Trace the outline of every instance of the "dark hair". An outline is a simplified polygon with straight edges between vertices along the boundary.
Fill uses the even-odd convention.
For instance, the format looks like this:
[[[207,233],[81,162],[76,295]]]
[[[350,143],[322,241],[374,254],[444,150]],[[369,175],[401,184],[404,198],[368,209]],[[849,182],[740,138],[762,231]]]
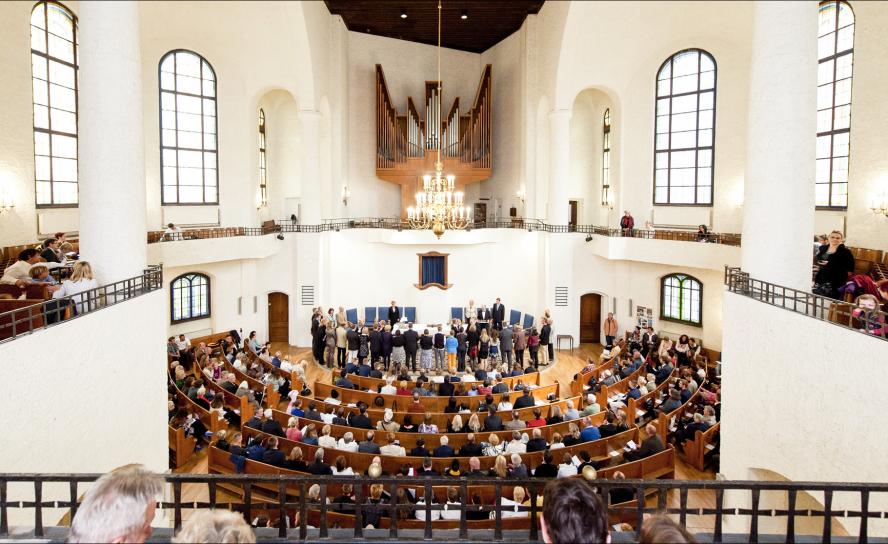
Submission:
[[[642,525],[639,536],[639,540],[640,544],[665,542],[678,543],[696,543],[695,538],[683,527],[677,524],[667,517],[658,515],[645,520]]]
[[[604,543],[608,536],[607,515],[599,497],[585,481],[577,478],[561,478],[552,481],[545,486],[543,505],[543,517],[547,533],[552,544],[577,543]]]
[[[44,248],[48,248],[51,244],[57,242],[57,238],[51,237],[53,238],[48,238],[44,240],[43,245]]]
[[[552,455],[551,450],[547,448],[544,452],[543,456],[545,464],[546,463],[551,463],[552,459]]]
[[[19,253],[18,258],[19,261],[25,261],[29,260],[39,253],[38,251],[32,248],[27,249],[23,250]]]

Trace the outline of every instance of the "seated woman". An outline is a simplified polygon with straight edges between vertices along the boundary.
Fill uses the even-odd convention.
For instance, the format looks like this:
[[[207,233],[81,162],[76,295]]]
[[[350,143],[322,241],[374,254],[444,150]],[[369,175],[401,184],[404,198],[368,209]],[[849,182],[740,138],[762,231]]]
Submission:
[[[857,319],[857,329],[867,334],[884,337],[888,334],[888,329],[886,329],[886,316],[879,312],[879,300],[873,295],[865,294],[858,297],[856,301],[856,307],[852,312],[853,317]]]
[[[98,296],[90,296],[87,292],[98,287],[98,283],[93,277],[93,273],[90,264],[86,261],[79,261],[74,264],[70,278],[63,282],[61,288],[53,293],[53,299],[60,299],[70,296],[75,305],[75,313],[80,314],[92,310],[98,302]]]
[[[332,468],[333,475],[343,475],[350,476],[354,475],[354,471],[348,464],[346,459],[344,455],[340,455],[336,457]]]
[[[292,449],[285,460],[284,467],[291,470],[302,472],[308,472],[308,468],[307,464],[303,459],[303,453],[301,448],[297,446]]]

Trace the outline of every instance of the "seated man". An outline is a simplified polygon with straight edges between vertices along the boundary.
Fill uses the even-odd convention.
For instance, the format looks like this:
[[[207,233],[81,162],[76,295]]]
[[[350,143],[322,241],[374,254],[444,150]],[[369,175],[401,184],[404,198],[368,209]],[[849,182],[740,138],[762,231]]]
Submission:
[[[535,405],[535,400],[530,394],[529,389],[525,389],[522,396],[517,399],[514,403],[514,407],[517,411],[519,409],[531,407]]]
[[[449,446],[449,439],[447,435],[443,435],[440,439],[440,444],[434,451],[434,457],[453,457],[455,453],[453,448]]]
[[[661,452],[665,449],[662,441],[658,435],[656,427],[649,423],[645,428],[646,438],[641,446],[635,450],[624,452],[623,458],[627,461],[634,461],[648,457],[657,453]]]
[[[42,243],[43,250],[40,255],[48,263],[53,263],[57,265],[61,265],[67,260],[64,256],[60,254],[58,247],[59,244],[57,239],[53,237],[54,238],[48,238]]]

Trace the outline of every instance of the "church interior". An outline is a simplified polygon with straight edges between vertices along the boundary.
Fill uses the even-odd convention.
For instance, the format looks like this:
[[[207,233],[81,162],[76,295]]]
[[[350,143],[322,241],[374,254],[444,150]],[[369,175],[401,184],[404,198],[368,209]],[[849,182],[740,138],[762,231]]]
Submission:
[[[572,541],[565,488],[590,495],[575,515],[605,532],[584,532],[586,542],[865,541],[888,537],[887,441],[870,425],[888,404],[877,388],[888,354],[888,2],[879,0],[732,1],[382,0],[253,1],[12,0],[0,3],[0,352],[6,439],[0,450],[0,539],[85,542],[333,540]],[[138,528],[106,522],[108,494],[145,487]],[[115,478],[143,479],[114,489]]]

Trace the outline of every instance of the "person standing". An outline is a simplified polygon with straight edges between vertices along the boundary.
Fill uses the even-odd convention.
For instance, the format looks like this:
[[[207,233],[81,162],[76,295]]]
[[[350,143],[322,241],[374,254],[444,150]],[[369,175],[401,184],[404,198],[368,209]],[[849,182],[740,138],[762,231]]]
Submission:
[[[464,329],[460,328],[456,334],[457,346],[456,355],[457,353],[457,369],[460,373],[465,371],[466,356],[468,349],[468,335]]]
[[[488,328],[490,324],[491,316],[492,318],[491,311],[485,306],[487,305],[483,305],[477,312],[477,325],[480,331]]]
[[[542,326],[540,332],[540,351],[542,363],[547,366],[550,364],[550,356],[551,352],[550,347],[552,346],[551,342],[551,327],[548,320],[544,318],[542,321]]]
[[[408,330],[404,332],[403,336],[404,338],[404,345],[406,364],[410,366],[413,371],[416,371],[416,356],[418,348],[419,336],[417,332],[413,330],[413,323],[408,323]]]
[[[620,224],[622,231],[622,236],[626,237],[630,237],[634,235],[634,219],[628,210],[624,210],[624,215],[621,219]]]
[[[442,331],[442,327],[439,325],[433,339],[435,362],[435,368],[441,370],[445,370],[446,358],[445,348],[446,338]]]
[[[468,306],[464,310],[464,318],[466,325],[470,325],[476,317],[477,311],[475,307],[474,300],[469,300]]]
[[[386,369],[387,371],[390,365],[393,348],[393,338],[390,325],[384,325],[384,326],[380,334],[381,338],[382,358],[385,370]]]
[[[455,372],[457,368],[457,359],[458,339],[454,336],[454,332],[451,328],[450,334],[446,338],[445,342],[447,359],[447,370],[451,373]]]
[[[616,336],[618,331],[618,323],[614,316],[612,312],[609,312],[603,326],[606,339],[606,345],[608,348],[612,347]]]
[[[493,303],[492,312],[493,328],[497,330],[502,330],[502,325],[504,321],[505,314],[505,310],[500,298],[496,298],[494,305]]]
[[[539,369],[539,360],[538,356],[540,339],[538,331],[534,328],[531,328],[527,340],[527,347],[530,353],[530,359],[534,369]]]
[[[337,354],[337,368],[344,368],[346,361],[346,351],[348,344],[347,330],[344,325],[340,324],[335,326],[335,331]],[[335,320],[331,319],[327,327],[334,327]]]
[[[503,362],[507,365],[507,370],[512,371],[513,334],[512,328],[506,325],[500,332],[500,349]]]
[[[432,335],[430,334],[428,329],[424,329],[422,336],[419,339],[421,351],[420,364],[423,371],[429,371],[434,365],[434,350],[433,352],[434,339]]]
[[[369,333],[370,361],[369,365],[373,366],[382,356],[382,329],[375,324]]]
[[[513,328],[514,347],[515,355],[515,364],[517,368],[523,368],[523,362],[524,352],[527,346],[525,331],[517,324]]]
[[[829,243],[821,246],[815,259],[820,266],[815,277],[814,293],[836,299],[842,298],[839,290],[847,281],[850,274],[854,272],[855,262],[853,254],[843,244],[844,239],[842,233],[838,231],[832,231],[828,237]]]
[[[396,306],[396,301],[392,300],[391,305],[388,310],[388,320],[391,326],[393,327],[399,322],[401,317],[399,308]]]
[[[326,366],[330,369],[334,368],[335,354],[337,350],[336,341],[336,332],[332,322],[326,319],[324,319],[318,329],[323,329],[325,337],[324,341],[326,350],[325,354]]]

